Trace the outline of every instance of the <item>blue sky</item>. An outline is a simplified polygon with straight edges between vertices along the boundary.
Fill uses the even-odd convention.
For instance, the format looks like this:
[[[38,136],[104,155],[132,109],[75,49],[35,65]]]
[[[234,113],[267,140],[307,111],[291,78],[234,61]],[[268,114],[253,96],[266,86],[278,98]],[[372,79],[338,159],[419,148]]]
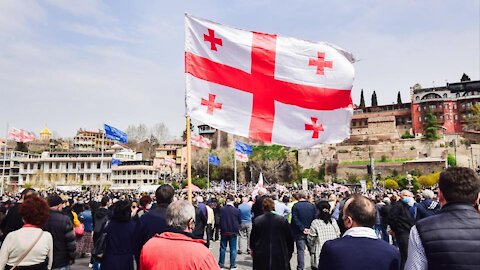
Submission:
[[[78,128],[97,129],[105,122],[124,130],[129,124],[142,123],[149,125],[160,122],[166,123],[173,135],[180,135],[184,125],[184,75],[183,71],[184,17],[185,12],[235,27],[290,36],[315,41],[327,41],[342,47],[353,53],[360,61],[355,64],[356,76],[352,96],[358,104],[360,89],[364,89],[368,106],[371,94],[375,89],[381,105],[395,102],[397,91],[401,91],[404,102],[408,100],[409,88],[417,82],[426,87],[445,85],[446,81],[457,82],[464,71],[474,80],[480,80],[480,2],[476,0],[413,1],[313,1],[302,0],[288,1],[259,0],[163,1],[134,1],[120,0],[102,1],[82,0],[71,1],[52,0],[36,1],[1,0],[0,8],[0,137],[6,124],[38,132],[46,124],[60,136],[72,137]]]

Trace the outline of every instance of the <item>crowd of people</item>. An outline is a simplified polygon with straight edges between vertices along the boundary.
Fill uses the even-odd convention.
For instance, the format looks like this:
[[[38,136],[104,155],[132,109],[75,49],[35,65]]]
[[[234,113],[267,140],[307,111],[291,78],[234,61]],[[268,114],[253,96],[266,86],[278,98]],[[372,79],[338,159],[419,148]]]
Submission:
[[[480,269],[480,216],[479,211],[480,181],[475,172],[468,168],[454,167],[441,172],[437,190],[424,189],[417,192],[386,190],[361,194],[345,190],[324,189],[302,190],[293,188],[278,190],[273,186],[256,190],[253,194],[245,185],[236,195],[225,191],[203,191],[196,193],[191,204],[186,198],[187,195],[167,184],[161,185],[154,194],[79,192],[62,194],[58,192],[38,192],[28,187],[17,195],[4,196],[0,208],[1,229],[0,269],[51,269],[68,270],[78,257],[89,257],[93,269],[237,269],[237,254],[251,254],[254,269],[291,269],[291,260],[296,252],[296,269],[305,269],[305,253],[310,254],[310,268],[319,270],[350,269],[364,270]],[[219,255],[216,259],[210,249],[213,241],[219,241]]]

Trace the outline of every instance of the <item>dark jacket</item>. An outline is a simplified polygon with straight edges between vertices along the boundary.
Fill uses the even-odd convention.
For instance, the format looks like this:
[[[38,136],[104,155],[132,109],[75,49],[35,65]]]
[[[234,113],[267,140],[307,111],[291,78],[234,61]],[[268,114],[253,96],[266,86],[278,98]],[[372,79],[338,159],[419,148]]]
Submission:
[[[253,253],[253,269],[257,269],[261,270],[265,269],[286,270],[290,270],[290,262],[294,249],[294,241],[289,224],[284,217],[271,213],[265,213],[254,220],[250,240],[250,246]]]
[[[261,196],[258,196],[255,201],[253,205],[252,206],[253,220],[257,217],[263,214],[264,213],[263,206],[263,200],[268,197],[265,195]]]
[[[401,201],[398,201],[394,204],[393,204],[388,217],[388,223],[393,231],[394,231],[397,237],[400,235],[409,235],[411,227],[415,224],[415,219],[411,214],[409,210],[409,206]]]
[[[291,224],[292,232],[295,238],[297,238],[304,235],[303,231],[307,228],[308,229],[315,218],[316,210],[314,205],[307,201],[298,201],[292,208],[292,219]]]
[[[53,238],[53,264],[52,268],[58,268],[66,266],[70,264],[74,260],[75,256],[76,245],[75,240],[75,234],[73,230],[73,225],[68,216],[64,215],[62,212],[51,210],[49,217],[46,223],[42,229],[46,231],[50,232]]]
[[[379,213],[381,220],[381,224],[387,226],[389,221],[388,219],[390,211],[392,207],[392,206],[388,204],[383,206],[379,209]]]
[[[240,212],[238,209],[231,205],[228,204],[221,208],[221,215],[220,226],[221,234],[224,235],[228,236],[229,235],[238,234],[240,229],[241,220],[240,216]]]
[[[438,214],[440,211],[440,204],[436,201],[432,201],[434,200],[427,199],[417,204],[417,212],[416,219],[417,221],[430,216]]]
[[[416,225],[427,258],[429,270],[441,270],[460,269],[464,270],[475,269],[480,269],[480,216],[471,205],[460,203],[450,203],[442,207],[439,214],[418,221]]]
[[[195,227],[192,232],[193,235],[201,239],[203,239],[204,234],[207,221],[206,215],[203,214],[203,210],[199,207],[195,207]]]
[[[106,222],[110,219],[111,215],[111,211],[105,208],[100,208],[95,211],[93,218],[93,238],[94,242],[98,237],[105,226]]]
[[[400,255],[398,250],[391,245],[380,239],[374,239],[363,237],[356,237],[347,236],[337,239],[328,241],[323,245],[317,270],[398,270],[400,265]]]
[[[2,233],[1,240],[3,242],[8,233],[20,229],[24,224],[21,216],[19,212],[19,209],[20,203],[17,203],[9,209],[5,217],[0,224],[0,229]]]
[[[104,256],[102,261],[101,268],[103,270],[116,270],[120,269],[125,270],[134,270],[133,251],[133,235],[135,228],[135,222],[133,221],[122,222],[111,220],[105,228],[106,236],[106,247]]]
[[[137,223],[135,228],[133,240],[133,250],[136,260],[138,265],[140,261],[140,256],[141,250],[144,244],[151,238],[156,234],[160,234],[167,229],[166,216],[166,209],[168,206],[168,204],[159,204],[155,209],[151,210],[142,216]]]

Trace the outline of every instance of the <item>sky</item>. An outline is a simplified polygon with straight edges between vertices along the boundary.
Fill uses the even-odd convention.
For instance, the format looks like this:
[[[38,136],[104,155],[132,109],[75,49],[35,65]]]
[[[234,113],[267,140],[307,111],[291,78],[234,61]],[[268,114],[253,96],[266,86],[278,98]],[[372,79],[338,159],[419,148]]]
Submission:
[[[359,61],[355,65],[356,74],[352,94],[353,102],[359,104],[360,90],[364,89],[367,106],[373,91],[377,93],[379,104],[389,104],[395,102],[399,90],[404,102],[409,100],[409,88],[418,82],[424,87],[441,86],[448,82],[458,82],[464,72],[473,80],[480,80],[480,0],[375,1],[359,0],[343,1],[297,0],[287,1],[277,0],[139,1],[117,0],[104,1],[82,0],[1,0],[0,5],[0,138],[4,133],[7,125],[33,131],[37,133],[46,125],[59,137],[73,137],[79,127],[91,130],[101,129],[105,122],[124,130],[131,124],[145,123],[148,127],[163,121],[173,136],[180,136],[185,125],[184,114],[184,14],[186,13],[239,28],[288,36],[314,41],[326,41],[337,45],[353,53]]]

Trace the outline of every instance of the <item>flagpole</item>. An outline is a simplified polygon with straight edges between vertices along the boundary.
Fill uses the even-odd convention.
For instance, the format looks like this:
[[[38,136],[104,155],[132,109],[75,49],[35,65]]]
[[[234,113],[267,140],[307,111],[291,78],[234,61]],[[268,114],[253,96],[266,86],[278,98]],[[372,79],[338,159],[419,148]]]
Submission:
[[[237,166],[235,154],[235,150],[234,153],[234,189],[236,195],[237,193]]]
[[[191,174],[191,139],[190,122],[190,118],[188,115],[186,118],[186,130],[187,150],[187,192],[188,200],[191,204],[192,202],[192,191],[191,187],[192,183]]]
[[[210,164],[209,159],[209,155],[207,152],[207,191],[209,191],[210,187],[210,179],[209,164]]]
[[[101,159],[100,164],[101,162],[100,169],[100,192],[102,192],[103,173],[103,167],[104,149],[104,144],[106,136],[105,123],[104,125],[104,130],[102,138],[101,155]]]
[[[2,175],[1,190],[1,196],[5,195],[4,194],[4,190],[5,174],[6,160],[7,150],[8,132],[9,128],[9,124],[7,122],[6,128],[6,132],[4,144],[3,160]]]

